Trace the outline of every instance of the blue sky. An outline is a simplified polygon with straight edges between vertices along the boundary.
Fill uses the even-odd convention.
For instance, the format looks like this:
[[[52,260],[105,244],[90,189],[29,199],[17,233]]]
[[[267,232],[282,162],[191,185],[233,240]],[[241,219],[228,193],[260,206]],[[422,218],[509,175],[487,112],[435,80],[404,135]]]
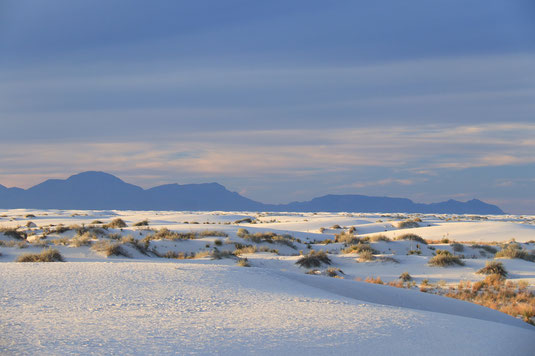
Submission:
[[[327,193],[349,193],[408,197],[419,202],[477,198],[494,203],[511,213],[535,213],[535,2],[527,0],[372,1],[158,1],[0,0],[0,185],[28,187],[50,177],[63,178],[83,170],[104,170],[143,187],[172,182],[184,183],[216,181],[251,198],[270,203],[304,200]]]

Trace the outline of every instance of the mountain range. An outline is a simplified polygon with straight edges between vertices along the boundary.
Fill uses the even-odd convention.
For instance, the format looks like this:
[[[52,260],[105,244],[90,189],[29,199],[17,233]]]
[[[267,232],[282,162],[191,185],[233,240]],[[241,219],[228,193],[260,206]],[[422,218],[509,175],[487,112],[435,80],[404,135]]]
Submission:
[[[17,208],[52,209],[100,209],[137,210],[169,210],[210,211],[215,210],[238,211],[345,212],[370,212],[443,213],[466,214],[501,214],[505,213],[498,207],[475,199],[465,202],[450,200],[444,202],[428,204],[416,203],[409,199],[404,198],[376,197],[360,195],[327,195],[315,198],[309,201],[284,204],[266,204],[246,198],[235,192],[231,192],[218,183],[189,184],[166,184],[147,189],[127,183],[112,175],[104,172],[89,171],[74,175],[65,180],[57,179],[50,179],[28,189],[0,187],[0,208],[6,209]]]

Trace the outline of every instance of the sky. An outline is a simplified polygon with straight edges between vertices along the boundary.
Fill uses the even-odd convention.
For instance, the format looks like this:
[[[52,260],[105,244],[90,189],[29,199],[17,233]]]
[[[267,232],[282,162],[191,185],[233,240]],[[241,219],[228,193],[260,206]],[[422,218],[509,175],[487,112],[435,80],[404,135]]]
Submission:
[[[417,202],[481,199],[514,214],[535,214],[535,3],[531,0],[387,0],[365,1],[273,0],[269,1],[213,0],[181,1],[99,0],[0,0],[0,185],[27,188],[49,178],[63,178],[87,170],[102,170],[145,188],[161,184],[217,182],[252,199],[268,203],[284,203],[329,194],[359,194],[410,198]]]

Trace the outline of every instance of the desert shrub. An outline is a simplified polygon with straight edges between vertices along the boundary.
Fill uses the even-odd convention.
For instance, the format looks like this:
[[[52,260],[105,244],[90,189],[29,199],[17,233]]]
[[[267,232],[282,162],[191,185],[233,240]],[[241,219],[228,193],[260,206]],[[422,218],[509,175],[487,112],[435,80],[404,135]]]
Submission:
[[[332,226],[331,229],[342,229],[342,227],[340,225],[336,224]]]
[[[455,243],[451,244],[451,245],[454,252],[463,252],[464,250],[464,245],[463,245],[459,243]]]
[[[206,230],[198,232],[198,235],[201,237],[228,237],[228,234],[223,231],[213,230]]]
[[[475,244],[470,247],[475,248],[477,248],[482,249],[487,252],[492,254],[496,254],[498,251],[499,250],[494,247],[489,245],[485,245]]]
[[[325,275],[329,276],[330,277],[342,277],[340,276],[345,274],[344,273],[340,268],[330,267],[325,271]]]
[[[418,249],[416,250],[409,250],[407,253],[407,255],[421,255],[422,253],[422,251]]]
[[[235,224],[246,223],[252,223],[253,219],[249,218],[244,218],[234,221]]]
[[[27,234],[25,232],[19,231],[15,228],[4,227],[0,227],[0,233],[2,233],[6,236],[8,236],[19,240],[23,240],[27,238]]]
[[[359,261],[362,262],[373,261],[375,258],[372,252],[370,251],[364,251],[359,254]]]
[[[149,225],[149,221],[146,219],[141,221],[140,221],[133,224],[134,227],[148,226]]]
[[[514,317],[518,317],[528,323],[535,325],[535,295],[532,291],[528,290],[528,283],[521,281],[517,283],[506,281],[501,274],[491,274],[486,276],[484,280],[473,283],[467,282],[460,282],[458,286],[449,288],[445,296],[472,302],[481,305],[506,313]]]
[[[61,262],[65,260],[58,250],[54,249],[46,249],[38,253],[33,254],[29,253],[22,254],[17,257],[16,262]]]
[[[115,218],[109,223],[105,225],[105,227],[110,228],[123,228],[127,227],[127,224],[120,218]]]
[[[222,240],[218,239],[217,238],[214,242],[215,245],[218,246],[222,246],[223,243]]]
[[[60,225],[57,226],[49,231],[50,233],[54,233],[61,234],[71,230],[73,229],[70,227],[65,226],[60,224]]]
[[[112,256],[118,256],[131,257],[123,248],[121,243],[106,241],[97,241],[91,248],[92,250],[103,254],[107,257]]]
[[[88,232],[85,233],[81,235],[77,235],[69,241],[69,244],[74,247],[86,246],[90,245],[92,240],[97,238],[96,236]]]
[[[148,246],[143,242],[136,239],[133,236],[129,235],[121,238],[121,243],[124,244],[128,244],[135,248],[137,251],[145,255],[147,255],[148,250]]]
[[[53,239],[50,242],[55,245],[63,245],[65,246],[70,244],[71,240],[71,239],[65,237],[61,237],[63,238]]]
[[[429,260],[428,264],[431,266],[439,267],[443,267],[450,266],[455,264],[460,265],[464,265],[464,262],[457,256],[452,255],[449,251],[445,250],[436,250],[436,255]]]
[[[28,228],[38,227],[37,226],[37,225],[31,221],[29,221],[24,225]]]
[[[365,282],[375,284],[384,284],[384,283],[380,277],[372,278],[374,277],[366,277]]]
[[[385,242],[389,242],[392,240],[386,236],[382,234],[378,234],[380,235],[376,235],[368,236],[369,240],[369,241],[374,242],[384,241]]]
[[[239,260],[238,258],[237,264],[238,266],[245,267],[250,267],[250,266],[249,262],[247,258],[240,258]]]
[[[240,235],[240,237],[246,240],[249,240],[255,243],[264,243],[262,242],[270,243],[274,243],[283,244],[288,246],[294,249],[296,249],[295,243],[293,242],[297,240],[292,236],[288,234],[280,235],[273,232],[259,232],[252,234],[246,234],[242,232]]]
[[[368,244],[362,243],[357,243],[359,244],[352,245],[341,251],[344,253],[358,253],[369,252],[373,254],[379,253]]]
[[[353,226],[352,226],[348,229],[348,233],[351,234],[357,233],[356,232],[356,228]]]
[[[231,252],[229,251],[220,251],[219,249],[215,248],[214,249],[211,253],[211,258],[214,259],[233,258],[237,257]]]
[[[180,233],[172,231],[166,228],[162,228],[155,233],[147,236],[141,241],[147,245],[152,240],[181,240],[194,239],[198,237],[198,236],[195,232]]]
[[[488,261],[485,266],[475,273],[488,275],[492,274],[496,274],[506,278],[508,273],[505,268],[501,262],[492,261]]]
[[[409,240],[419,242],[417,243],[427,244],[427,243],[423,238],[418,235],[410,233],[406,234],[404,234],[396,238],[396,240]]]
[[[306,271],[305,274],[313,275],[317,275],[321,274],[321,271],[317,269],[313,269]]]
[[[237,236],[242,238],[249,235],[249,231],[247,229],[241,228],[237,230]]]
[[[33,214],[29,214],[25,215],[25,218],[33,218],[37,217]]]
[[[95,220],[91,222],[91,224],[96,225],[101,224],[105,224],[101,221],[99,220]]]
[[[355,236],[350,233],[343,232],[339,234],[335,234],[335,242],[337,242],[349,244],[353,244],[358,242],[359,240],[359,238]]]
[[[396,227],[400,229],[411,228],[415,228],[419,227],[419,226],[418,222],[413,219],[411,219],[407,220],[401,221],[396,224]]]
[[[407,272],[403,272],[400,276],[399,279],[405,282],[407,282],[412,280],[412,276]]]
[[[325,229],[324,227],[321,227],[319,230],[320,233],[324,233]]]
[[[306,255],[302,256],[299,260],[295,263],[301,267],[309,268],[314,267],[320,267],[322,263],[330,265],[331,261],[326,252],[324,251],[317,252],[315,251],[311,251]]]
[[[495,258],[499,258],[522,259],[528,261],[535,261],[535,255],[531,254],[520,246],[520,245],[516,243],[512,243],[507,245],[495,254]]]

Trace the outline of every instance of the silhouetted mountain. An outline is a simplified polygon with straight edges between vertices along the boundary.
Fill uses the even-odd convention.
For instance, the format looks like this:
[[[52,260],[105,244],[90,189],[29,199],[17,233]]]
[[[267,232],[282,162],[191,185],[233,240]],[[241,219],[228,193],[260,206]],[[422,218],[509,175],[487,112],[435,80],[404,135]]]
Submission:
[[[145,190],[140,187],[127,183],[116,177],[107,173],[90,171],[74,175],[65,180],[51,179],[25,190],[18,188],[6,188],[0,184],[0,208],[79,209],[165,210],[219,210],[252,211],[343,212],[399,212],[442,213],[503,214],[502,210],[496,206],[488,204],[476,199],[465,202],[450,200],[445,202],[429,204],[420,204],[404,198],[374,197],[359,195],[328,195],[312,199],[311,201],[277,205],[265,204],[249,199],[227,189],[218,183],[192,184],[183,185],[175,184],[162,185]]]
[[[409,199],[405,198],[376,197],[360,195],[326,195],[304,202],[295,202],[284,205],[278,205],[275,210],[293,211],[302,212],[317,212],[321,211],[328,212],[378,212],[391,213],[396,212],[419,213],[444,213],[467,214],[501,214],[505,213],[499,207],[474,199],[467,202],[462,202],[454,200],[449,200],[444,202],[428,204],[416,203]]]

